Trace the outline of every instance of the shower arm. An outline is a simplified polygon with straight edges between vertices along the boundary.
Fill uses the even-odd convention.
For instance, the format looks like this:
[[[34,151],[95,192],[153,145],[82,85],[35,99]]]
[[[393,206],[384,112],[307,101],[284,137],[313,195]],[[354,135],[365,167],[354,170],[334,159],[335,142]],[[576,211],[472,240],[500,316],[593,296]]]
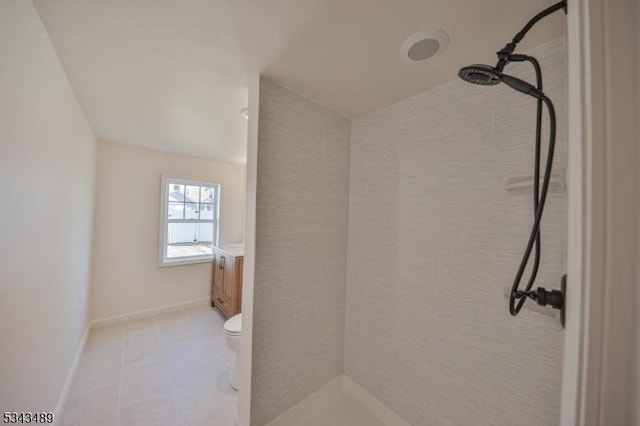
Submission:
[[[518,58],[524,55],[514,55],[514,52],[517,45],[533,27],[539,21],[549,15],[559,10],[563,10],[567,14],[567,4],[566,0],[561,0],[561,1],[545,9],[533,17],[513,38],[511,42],[506,44],[505,47],[496,53],[498,57],[498,62],[496,65],[496,69],[502,71],[507,64],[512,61],[525,60]]]

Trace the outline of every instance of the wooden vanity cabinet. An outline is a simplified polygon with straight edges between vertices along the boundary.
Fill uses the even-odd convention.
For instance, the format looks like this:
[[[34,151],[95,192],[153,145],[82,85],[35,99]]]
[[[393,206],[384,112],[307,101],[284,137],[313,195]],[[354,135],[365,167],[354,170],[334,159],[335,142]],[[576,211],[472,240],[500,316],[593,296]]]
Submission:
[[[213,263],[211,294],[211,305],[216,307],[228,318],[240,313],[241,309],[242,276],[243,260],[243,256],[232,253],[220,248],[215,248]]]

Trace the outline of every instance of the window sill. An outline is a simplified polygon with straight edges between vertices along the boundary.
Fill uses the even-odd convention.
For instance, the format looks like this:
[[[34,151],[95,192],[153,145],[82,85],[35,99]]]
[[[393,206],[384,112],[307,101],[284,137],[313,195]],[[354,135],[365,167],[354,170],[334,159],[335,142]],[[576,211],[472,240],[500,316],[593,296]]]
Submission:
[[[207,258],[183,259],[185,258],[174,260],[164,260],[160,262],[159,267],[161,268],[178,266],[198,264],[201,263],[212,263],[214,257],[205,257]]]

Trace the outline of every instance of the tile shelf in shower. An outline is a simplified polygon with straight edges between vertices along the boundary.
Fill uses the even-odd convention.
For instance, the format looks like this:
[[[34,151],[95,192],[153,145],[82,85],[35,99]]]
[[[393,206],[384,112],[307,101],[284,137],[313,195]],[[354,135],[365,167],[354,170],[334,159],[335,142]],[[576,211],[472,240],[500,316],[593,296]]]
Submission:
[[[509,178],[506,182],[506,192],[510,195],[528,195],[532,194],[534,180],[533,176],[528,176],[524,177],[515,177]],[[549,194],[561,194],[566,192],[565,168],[561,168],[556,171],[552,171],[551,178],[549,182],[549,188],[548,190]],[[540,188],[542,185],[544,171],[541,171]]]

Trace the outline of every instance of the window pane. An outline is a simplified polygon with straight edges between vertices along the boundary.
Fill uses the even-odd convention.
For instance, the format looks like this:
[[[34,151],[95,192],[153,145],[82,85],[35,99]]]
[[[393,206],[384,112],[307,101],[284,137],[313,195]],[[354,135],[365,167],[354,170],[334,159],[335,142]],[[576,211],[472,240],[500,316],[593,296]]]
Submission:
[[[215,206],[214,204],[200,204],[200,219],[203,220],[214,220]]]
[[[186,185],[185,189],[186,201],[189,202],[199,203],[200,193],[200,186]]]
[[[169,202],[167,212],[167,218],[170,219],[183,219],[184,208],[184,204],[182,203]]]
[[[176,184],[172,183],[168,183],[168,202],[184,202],[184,194],[185,190],[184,185]]]
[[[171,258],[210,255],[213,253],[213,223],[206,224],[190,223],[170,223],[168,226],[167,249],[166,257]]]
[[[197,203],[186,203],[185,206],[185,219],[198,219],[199,208]]]
[[[215,187],[204,186],[202,188],[201,186],[200,201],[202,203],[213,203],[215,200]]]

